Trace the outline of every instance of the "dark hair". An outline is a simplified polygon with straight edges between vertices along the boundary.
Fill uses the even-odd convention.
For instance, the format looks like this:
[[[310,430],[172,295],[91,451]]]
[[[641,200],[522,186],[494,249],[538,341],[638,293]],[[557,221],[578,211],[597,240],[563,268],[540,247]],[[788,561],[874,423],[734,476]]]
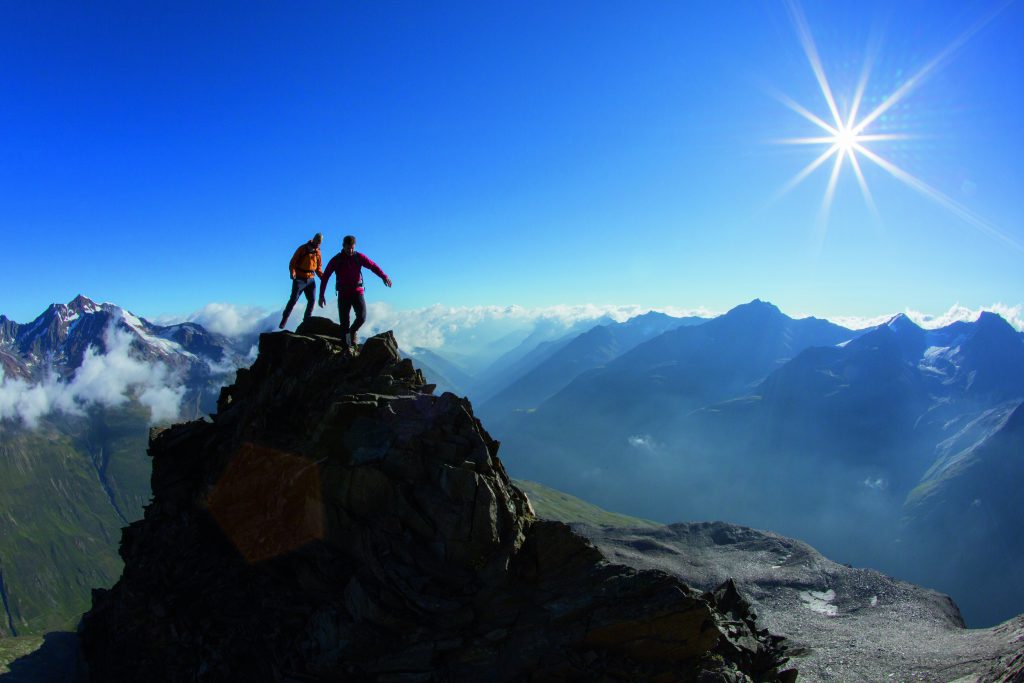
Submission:
[[[343,239],[343,246],[346,246],[350,244],[354,244],[356,242],[356,238],[352,235],[346,235]]]

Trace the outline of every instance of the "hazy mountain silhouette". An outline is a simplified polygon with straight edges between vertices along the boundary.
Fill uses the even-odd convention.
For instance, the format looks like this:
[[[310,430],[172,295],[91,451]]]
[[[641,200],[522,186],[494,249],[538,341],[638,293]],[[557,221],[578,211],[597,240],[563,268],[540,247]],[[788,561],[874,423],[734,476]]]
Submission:
[[[645,341],[677,327],[705,323],[708,319],[692,317],[676,318],[653,311],[619,323],[599,324],[571,339],[550,343],[541,356],[533,359],[534,367],[512,382],[491,399],[483,402],[479,411],[496,425],[501,424],[515,412],[531,411],[584,372],[604,365]]]
[[[925,509],[919,502],[903,510],[904,499],[920,482],[941,509],[959,510],[981,479],[998,477],[995,467],[932,467],[951,458],[949,440],[960,433],[958,450],[986,454],[979,462],[1002,463],[1004,480],[1015,481],[1014,469],[1024,456],[1004,430],[995,438],[996,417],[978,422],[983,415],[1009,415],[1024,398],[1024,350],[1019,333],[993,313],[935,330],[923,330],[903,315],[871,330],[853,332],[817,320],[791,320],[769,304],[756,301],[697,327],[675,329],[641,345],[601,369],[583,374],[531,413],[519,414],[496,430],[513,475],[533,479],[627,513],[658,520],[717,519],[762,526],[805,539],[838,560],[871,565],[954,594],[971,623],[992,623],[1024,610],[1024,594],[1008,601],[965,588],[983,577],[977,570],[957,573],[967,563],[942,558],[938,548],[956,543],[976,566],[1020,566],[1017,555],[1004,550],[1016,536],[1021,507],[999,482],[992,480],[987,535],[954,531],[956,524],[916,524]]]

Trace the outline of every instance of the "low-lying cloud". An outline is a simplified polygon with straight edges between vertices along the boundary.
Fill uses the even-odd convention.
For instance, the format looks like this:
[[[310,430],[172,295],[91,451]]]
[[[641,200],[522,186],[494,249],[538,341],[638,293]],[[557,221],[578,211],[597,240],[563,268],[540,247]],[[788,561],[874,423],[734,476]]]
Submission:
[[[243,306],[220,302],[213,302],[186,316],[165,316],[157,319],[160,324],[170,325],[185,322],[195,322],[211,332],[230,337],[238,337],[274,330],[280,318],[280,312],[275,313],[259,307]]]
[[[722,313],[702,307],[693,308],[584,304],[540,307],[506,306],[468,306],[456,307],[437,305],[422,308],[400,310],[387,303],[377,301],[368,303],[367,321],[361,333],[366,336],[392,329],[403,349],[423,348],[469,354],[498,355],[536,331],[545,329],[550,339],[588,321],[612,320],[620,322],[654,310],[678,317],[696,316],[710,318]],[[189,321],[199,323],[211,331],[235,338],[276,330],[281,311],[224,303],[212,303],[189,315],[163,318],[161,324]],[[908,309],[903,312],[917,324],[927,329],[938,328],[957,321],[974,321],[984,310],[998,313],[1017,329],[1024,331],[1024,306],[997,303],[973,309],[956,304],[940,315]],[[825,316],[828,320],[852,329],[863,329],[883,324],[893,317],[894,313],[870,317],[848,316]],[[317,308],[315,314],[338,322],[337,307],[333,297],[324,308]],[[294,329],[301,321],[303,304],[301,300],[293,313],[289,328]]]
[[[1024,307],[1020,304],[1013,306],[1000,303],[995,303],[990,306],[972,309],[957,304],[941,315],[933,315],[909,309],[906,312],[907,316],[920,326],[929,329],[940,328],[956,322],[971,322],[976,321],[982,312],[990,312],[998,314],[1019,331],[1024,331]]]
[[[942,314],[927,313],[908,308],[903,313],[919,326],[925,329],[937,329],[958,322],[975,322],[983,311],[997,313],[1018,331],[1024,331],[1024,305],[1020,304],[1012,306],[1001,303],[994,304],[973,309],[956,304]],[[896,314],[888,314],[872,317],[844,316],[828,316],[827,320],[851,329],[864,329],[883,324],[890,320]]]
[[[141,360],[131,352],[132,335],[111,325],[104,333],[105,354],[90,346],[85,352],[82,363],[70,380],[65,381],[51,374],[39,383],[31,384],[20,379],[5,377],[0,367],[0,419],[19,420],[32,429],[42,417],[55,412],[76,415],[83,414],[88,407],[95,405],[114,407],[123,405],[133,398],[149,409],[152,423],[171,421],[178,417],[185,388],[179,378],[174,375],[164,363]]]
[[[653,308],[635,305],[598,305],[594,304],[562,305],[529,308],[520,306],[475,306],[453,307],[438,304],[423,308],[399,310],[385,302],[369,302],[363,334],[370,335],[392,329],[402,347],[435,349],[462,342],[470,342],[478,346],[492,344],[510,335],[526,337],[539,323],[567,329],[578,323],[606,318],[619,322],[655,310],[678,317],[689,316],[711,317],[718,314],[703,308],[687,309],[672,307]],[[162,325],[188,321],[200,324],[210,331],[234,337],[275,330],[280,317],[280,311],[222,303],[212,303],[189,315],[158,318]],[[317,308],[314,314],[338,321],[336,300],[332,298],[324,308]],[[301,312],[304,305],[301,300],[291,316],[289,328],[294,329],[301,321]]]

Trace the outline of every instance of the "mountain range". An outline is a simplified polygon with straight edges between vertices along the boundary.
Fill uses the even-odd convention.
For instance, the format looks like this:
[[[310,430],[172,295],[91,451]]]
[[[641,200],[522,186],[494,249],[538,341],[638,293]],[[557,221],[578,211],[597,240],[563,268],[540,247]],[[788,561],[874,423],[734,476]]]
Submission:
[[[1020,537],[1021,379],[1023,336],[994,314],[928,331],[901,315],[872,330],[851,330],[817,319],[792,319],[757,299],[715,319],[675,318],[652,312],[624,322],[600,319],[588,327],[543,328],[473,375],[439,350],[412,349],[408,354],[438,388],[465,395],[481,392],[479,412],[501,442],[513,476],[536,479],[617,510],[664,521],[719,519],[773,529],[807,540],[841,561],[877,567],[955,595],[971,623],[991,623],[1019,611],[1020,557],[1013,539]],[[97,304],[82,296],[50,307],[34,321],[21,326],[0,315],[0,349],[6,393],[36,387],[77,392],[74,403],[59,403],[33,427],[19,422],[8,401],[1,427],[0,477],[19,485],[0,488],[1,570],[7,633],[35,632],[66,623],[83,607],[90,585],[110,585],[120,566],[115,553],[117,527],[138,518],[149,497],[145,439],[154,414],[139,397],[160,382],[175,386],[176,418],[195,419],[212,410],[221,385],[249,361],[253,339],[213,334],[197,323],[156,325],[112,304]],[[117,355],[95,372],[109,380],[126,357],[144,366],[165,368],[147,386],[116,386],[120,401],[106,401],[82,370]],[[28,590],[34,568],[52,551],[64,568]]]
[[[1019,333],[995,313],[935,330],[923,330],[903,315],[869,330],[852,331],[817,319],[792,320],[770,304],[755,300],[701,325],[672,330],[643,343],[600,368],[583,373],[529,411],[490,417],[513,475],[539,481],[623,512],[658,520],[721,519],[760,526],[805,539],[832,556],[861,565],[874,566],[956,595],[970,623],[992,623],[1024,610],[1019,551],[1021,504],[1012,493],[1024,470],[1017,413],[1024,396],[1024,344]]]

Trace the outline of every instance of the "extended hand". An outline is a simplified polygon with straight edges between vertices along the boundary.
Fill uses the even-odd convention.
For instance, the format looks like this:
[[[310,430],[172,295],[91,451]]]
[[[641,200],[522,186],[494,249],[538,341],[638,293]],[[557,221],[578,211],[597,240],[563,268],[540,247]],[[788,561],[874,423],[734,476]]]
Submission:
[[[384,283],[388,288],[392,287],[392,282],[390,278],[386,278],[384,279]]]
[[[320,307],[324,307],[326,302],[324,297],[321,297],[318,302]]]

